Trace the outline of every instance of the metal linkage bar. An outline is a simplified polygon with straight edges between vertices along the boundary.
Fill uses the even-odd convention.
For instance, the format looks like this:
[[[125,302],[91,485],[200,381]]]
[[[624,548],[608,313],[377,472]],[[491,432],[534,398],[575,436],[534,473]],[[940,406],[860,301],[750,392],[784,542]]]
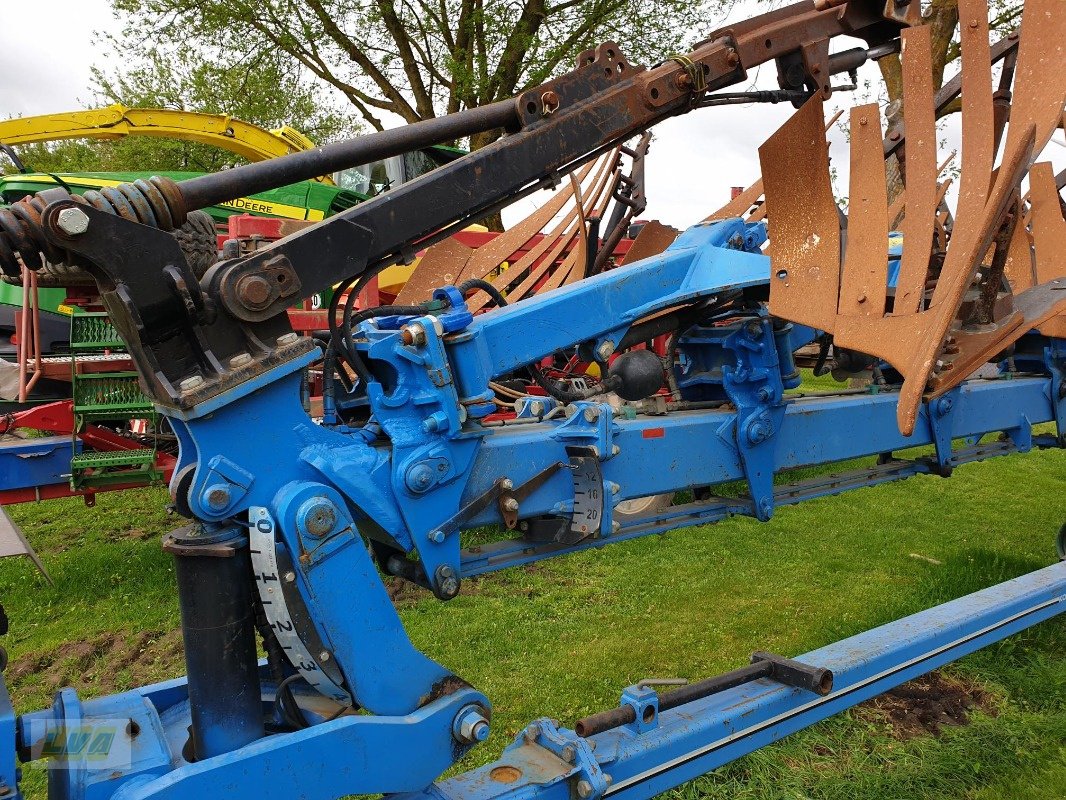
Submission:
[[[1010,431],[1004,441],[947,449],[935,456],[892,460],[866,468],[844,470],[777,487],[771,501],[775,507],[923,474],[947,474],[954,467],[1000,455],[1026,451],[1035,446],[1058,446],[1054,440],[1033,438],[1032,425],[1055,420],[1055,407],[1048,401],[1048,378],[1031,377],[1012,380],[971,381],[962,387],[947,417],[948,439],[974,439],[993,432]],[[602,465],[604,479],[619,486],[617,500],[677,491],[681,488],[745,480],[746,472],[736,457],[735,441],[718,433],[736,427],[736,413],[727,410],[688,412],[614,420],[619,454]],[[815,395],[786,401],[786,410],[776,439],[773,472],[864,457],[935,444],[934,425],[924,424],[910,438],[901,435],[895,425],[896,395],[889,393],[876,394]],[[757,515],[751,498],[712,498],[626,520],[619,528],[573,544],[547,543],[518,538],[476,545],[463,551],[461,575],[471,576],[685,526],[719,521],[735,514]],[[514,426],[485,437],[467,494],[473,495],[484,490],[479,475],[506,475],[518,485],[557,456],[546,433],[551,423]],[[522,502],[522,517],[559,512],[558,499],[569,492],[569,475],[559,473]],[[467,520],[470,527],[497,522],[494,512],[488,510]],[[669,469],[645,470],[649,463],[669,465]],[[930,412],[926,408],[921,418],[928,423]],[[687,444],[700,441],[698,449]]]
[[[843,640],[798,657],[799,661],[833,671],[833,691],[823,696],[762,678],[665,710],[653,691],[629,686],[622,701],[636,706],[635,722],[586,738],[542,718],[524,729],[498,761],[403,797],[442,800],[502,800],[509,798],[568,800],[573,797],[649,798],[860,703],[916,677],[1066,611],[1066,562],[1056,564]]]
[[[69,257],[88,264],[98,279],[108,311],[123,334],[153,399],[162,405],[188,407],[306,351],[294,344],[284,311],[295,302],[345,279],[370,275],[392,263],[412,260],[416,251],[542,187],[660,121],[691,110],[704,93],[741,82],[750,68],[775,60],[799,89],[828,97],[830,74],[842,65],[829,59],[829,40],[848,35],[881,46],[916,18],[915,8],[872,0],[853,0],[841,8],[820,8],[803,1],[716,33],[689,54],[645,70],[632,66],[614,42],[583,53],[576,70],[519,95],[512,103],[472,111],[357,140],[177,184],[160,180],[114,193],[93,208],[57,192],[43,195],[5,215],[10,233],[0,237],[0,265],[13,260],[16,250],[29,260],[43,246],[53,262]],[[162,219],[181,220],[186,208],[356,163],[371,156],[511,123],[516,132],[428,174],[251,255],[217,266],[201,291],[171,245],[147,226]],[[113,215],[133,203],[140,225]],[[48,242],[35,241],[41,230]]]
[[[655,702],[660,713],[760,679],[768,679],[784,685],[807,690],[823,696],[831,692],[834,674],[829,670],[764,652],[756,652],[747,666],[679,688],[664,694],[656,694]],[[575,723],[574,730],[580,736],[587,738],[637,721],[637,704],[626,704],[612,710],[588,716]],[[649,722],[654,718],[655,710],[650,711],[644,710],[644,722]]]

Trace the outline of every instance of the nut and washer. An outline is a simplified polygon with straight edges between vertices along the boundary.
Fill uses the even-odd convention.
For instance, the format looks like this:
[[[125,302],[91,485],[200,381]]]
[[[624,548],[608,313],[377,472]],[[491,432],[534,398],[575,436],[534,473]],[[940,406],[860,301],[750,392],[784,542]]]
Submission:
[[[426,345],[426,331],[422,325],[416,323],[405,326],[401,329],[401,339],[404,345],[419,347]]]

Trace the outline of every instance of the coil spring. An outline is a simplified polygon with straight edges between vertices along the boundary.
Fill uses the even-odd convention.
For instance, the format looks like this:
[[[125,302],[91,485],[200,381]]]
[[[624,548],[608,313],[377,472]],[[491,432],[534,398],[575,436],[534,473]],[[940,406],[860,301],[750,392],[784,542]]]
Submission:
[[[0,270],[12,277],[20,277],[22,264],[32,270],[38,270],[46,263],[74,265],[74,260],[71,254],[50,243],[44,234],[42,215],[49,202],[56,199],[53,189],[23,199],[5,208],[0,208]],[[113,187],[87,191],[81,196],[71,195],[71,199],[125,219],[168,231],[180,227],[185,223],[186,214],[180,190],[175,182],[167,178],[154,176],[146,181],[141,179]]]

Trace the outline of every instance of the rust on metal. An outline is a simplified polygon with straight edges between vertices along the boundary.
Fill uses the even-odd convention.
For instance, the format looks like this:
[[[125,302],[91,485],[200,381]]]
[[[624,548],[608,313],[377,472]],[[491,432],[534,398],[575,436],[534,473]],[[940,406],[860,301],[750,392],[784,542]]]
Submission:
[[[421,302],[431,297],[433,290],[446,284],[454,284],[459,282],[459,277],[475,250],[451,237],[428,248],[395,298],[395,303],[405,305]]]
[[[734,218],[741,218],[746,217],[751,209],[763,195],[763,182],[761,178],[754,183],[723,206],[706,217],[701,221],[708,222]]]
[[[965,0],[961,1],[962,72],[933,97],[929,30],[904,31],[904,104],[907,114],[907,137],[899,125],[882,141],[882,156],[906,155],[905,192],[889,207],[880,205],[884,190],[883,164],[867,158],[877,134],[862,124],[864,108],[852,111],[849,241],[837,288],[827,275],[834,263],[827,252],[812,260],[808,249],[815,236],[835,236],[839,225],[831,216],[824,143],[816,139],[806,106],[760,150],[771,229],[771,312],[831,332],[837,345],[887,360],[903,377],[896,417],[902,432],[913,433],[922,401],[950,389],[1034,327],[1049,335],[1066,335],[1066,270],[1060,257],[1066,247],[1066,229],[1059,192],[1062,183],[1047,164],[1032,164],[1062,121],[1066,92],[1066,71],[1061,69],[1066,28],[1066,7],[1058,0],[1027,0],[1021,33],[988,47],[987,4]],[[937,182],[934,116],[961,95],[963,146],[960,195],[954,216],[944,200],[950,181]],[[899,282],[892,312],[870,306],[869,286],[884,286],[884,229],[902,213],[904,246]],[[991,64],[1003,61],[999,86],[993,95]],[[1032,190],[1022,199],[1020,184],[1028,174]],[[1003,154],[998,165],[994,162],[1001,138]],[[789,164],[789,170],[771,171],[774,164]]]
[[[885,310],[886,294],[888,215],[887,188],[885,184],[879,106],[875,103],[852,108],[850,116],[851,148],[849,187],[849,218],[847,248],[841,278],[838,311],[842,315],[882,316]]]
[[[398,304],[408,304],[428,299],[434,289],[448,283],[456,284],[469,279],[486,279],[503,267],[512,255],[526,249],[526,257],[535,251],[539,255],[552,248],[561,236],[567,238],[563,250],[553,251],[555,258],[569,246],[568,257],[580,251],[582,260],[578,273],[583,274],[586,234],[581,185],[593,172],[598,186],[602,186],[600,179],[608,166],[617,160],[617,149],[588,164],[569,176],[565,187],[556,192],[542,205],[524,219],[477,248],[468,247],[452,237],[428,248],[395,299]],[[500,290],[506,290],[520,271],[537,258],[527,261],[524,256],[509,267],[514,270],[505,280],[502,273],[492,280],[501,280]],[[539,249],[530,243],[568,204],[573,204],[564,217],[564,222],[541,238]],[[479,290],[467,300],[472,308],[479,309],[491,302],[489,296]],[[559,277],[560,281],[574,272],[572,262],[564,267],[568,273]],[[574,236],[583,237],[581,246],[574,246]]]
[[[586,198],[590,207],[601,210],[609,198],[614,176],[617,172],[617,150],[601,159],[591,174],[587,194],[575,194],[572,185],[568,196],[574,200],[573,205],[552,230],[491,282],[494,287],[507,295],[511,303],[538,292],[554,288],[576,272],[574,279],[585,275],[587,251],[583,237],[587,235],[585,204],[580,201]],[[486,293],[478,292],[471,297],[467,305],[476,312],[490,301]]]
[[[514,253],[519,251],[557,215],[572,198],[572,184],[568,182],[565,189],[556,192],[552,197],[533,213],[476,250],[473,256],[461,275],[459,280],[476,279],[484,279]],[[577,181],[584,182],[590,173],[601,162],[589,162],[577,174]]]
[[[1066,277],[1066,261],[1062,258],[1066,250],[1066,221],[1062,217],[1061,202],[1056,180],[1050,163],[1043,162],[1034,165],[1030,172],[1030,186],[1032,237],[1037,243],[1033,250],[1034,260],[1031,274],[1034,284],[1046,284],[1057,280],[1061,284]],[[1051,317],[1037,327],[1043,335],[1066,338],[1066,310]]]
[[[829,332],[833,332],[839,286],[840,233],[838,212],[831,186],[821,97],[814,96],[759,148],[766,199],[766,212],[771,222],[772,233],[768,251],[771,257],[770,308],[775,315]]]
[[[900,227],[904,242],[894,303],[894,314],[912,314],[920,308],[924,294],[936,206],[936,139],[931,68],[931,29],[927,26],[904,31],[902,56],[904,95],[908,129],[908,138],[905,146],[906,160],[905,188],[907,212]]]
[[[653,220],[644,224],[625,255],[622,265],[627,265],[659,254],[666,250],[676,239],[680,232],[676,229]]]

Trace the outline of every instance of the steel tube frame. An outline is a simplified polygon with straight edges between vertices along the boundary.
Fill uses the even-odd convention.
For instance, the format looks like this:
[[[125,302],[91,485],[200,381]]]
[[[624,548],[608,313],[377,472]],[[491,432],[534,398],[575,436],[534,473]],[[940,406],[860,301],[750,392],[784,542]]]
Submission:
[[[1066,611],[1066,565],[1064,561],[798,656],[797,660],[833,670],[835,690],[823,697],[762,679],[655,715],[655,725],[639,732],[629,725],[587,738],[596,764],[585,764],[580,754],[573,765],[544,753],[545,740],[530,741],[528,727],[497,762],[436,784],[419,793],[401,796],[406,800],[421,798],[440,800],[503,800],[507,798],[535,798],[539,800],[569,800],[578,775],[610,775],[604,790],[588,795],[632,799],[654,796],[961,657]],[[581,739],[567,729],[558,730],[561,740],[576,743]],[[492,775],[516,775],[521,776],[506,784]],[[553,725],[548,719],[534,722],[541,731]]]

